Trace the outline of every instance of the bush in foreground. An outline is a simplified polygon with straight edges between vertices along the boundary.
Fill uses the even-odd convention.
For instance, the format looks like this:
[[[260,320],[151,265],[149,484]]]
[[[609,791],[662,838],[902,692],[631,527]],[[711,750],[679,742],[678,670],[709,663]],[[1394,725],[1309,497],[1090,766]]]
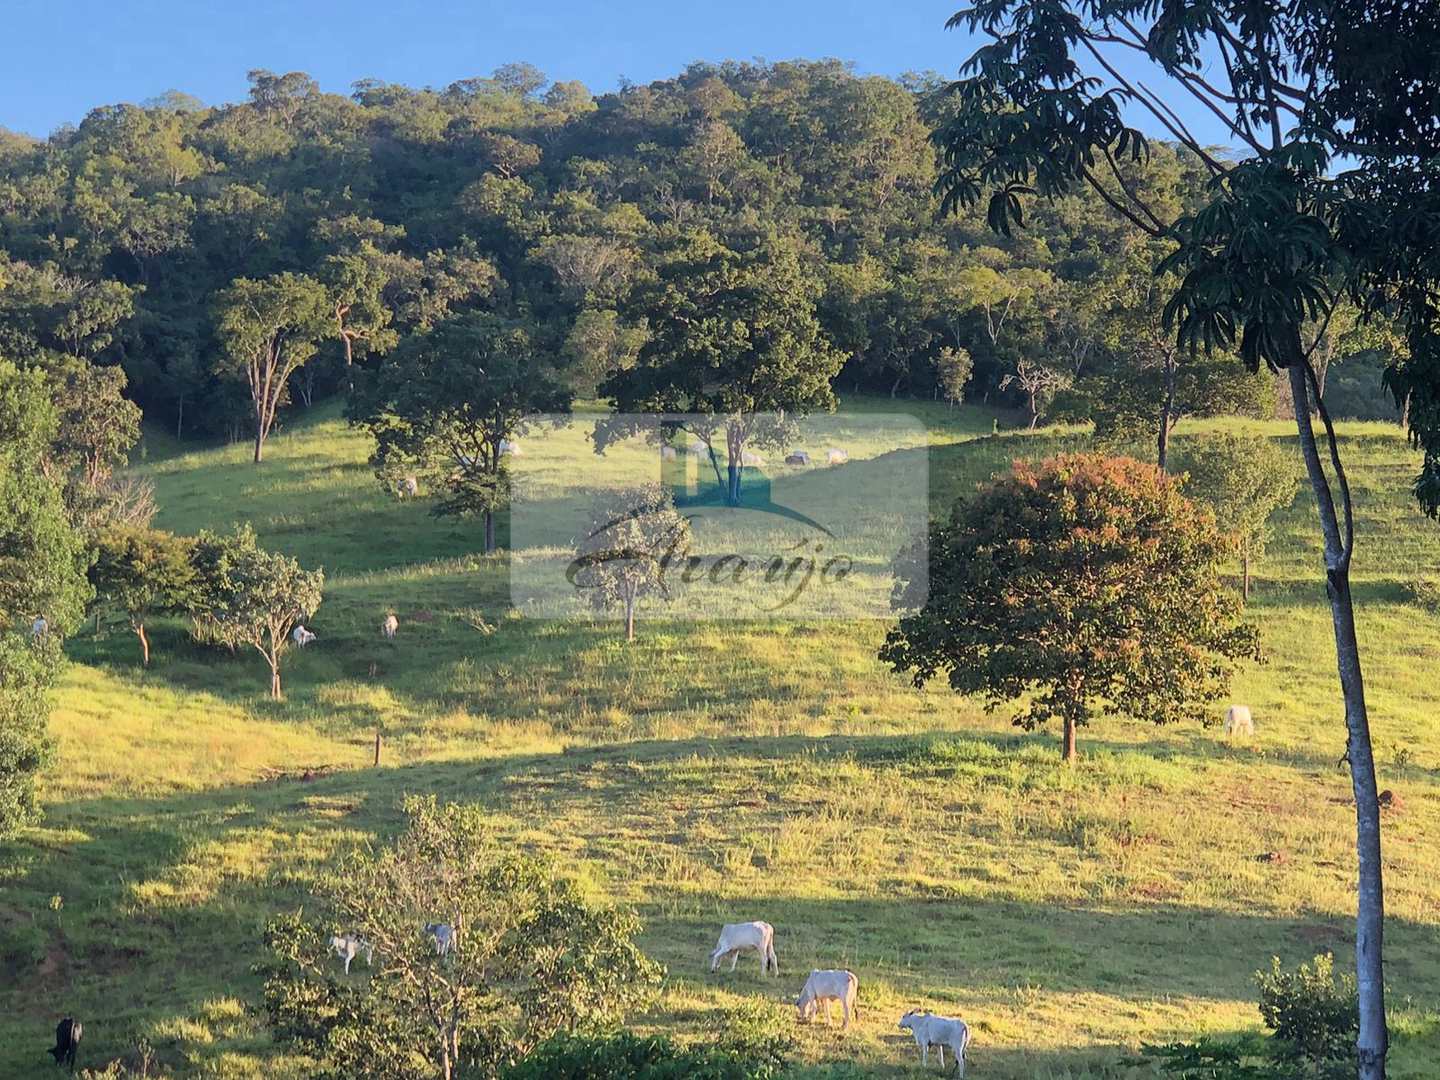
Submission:
[[[271,920],[265,938],[275,958],[263,967],[265,1003],[272,1029],[316,1059],[316,1076],[408,1080],[425,1077],[492,1077],[559,1032],[582,1032],[615,1023],[650,994],[662,971],[634,944],[640,926],[635,916],[592,904],[573,882],[557,877],[549,863],[494,847],[484,815],[474,806],[440,805],[433,797],[406,801],[407,829],[388,846],[357,852],[317,884],[321,916],[285,915]],[[373,948],[373,968],[357,960],[347,977],[329,946],[331,934],[355,933]],[[426,924],[445,924],[453,931],[454,950],[440,956]]]

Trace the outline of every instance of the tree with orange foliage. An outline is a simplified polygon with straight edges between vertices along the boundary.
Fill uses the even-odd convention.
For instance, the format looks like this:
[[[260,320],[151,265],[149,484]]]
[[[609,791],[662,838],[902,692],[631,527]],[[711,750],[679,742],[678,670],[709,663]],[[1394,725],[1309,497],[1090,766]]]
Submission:
[[[916,544],[900,564],[894,604],[909,611],[890,632],[879,656],[921,686],[943,672],[955,692],[983,695],[988,710],[1024,698],[1014,722],[1028,731],[1057,719],[1064,724],[1063,760],[1075,761],[1077,729],[1101,714],[1119,714],[1160,724],[1204,715],[1207,706],[1225,692],[1236,660],[1259,657],[1257,631],[1239,620],[1237,605],[1221,586],[1219,568],[1229,552],[1209,510],[1186,500],[1175,480],[1137,459],[1066,454],[1034,466],[1017,462],[1012,472],[956,505],[948,521],[932,522],[927,545]],[[928,576],[914,562],[928,549]]]

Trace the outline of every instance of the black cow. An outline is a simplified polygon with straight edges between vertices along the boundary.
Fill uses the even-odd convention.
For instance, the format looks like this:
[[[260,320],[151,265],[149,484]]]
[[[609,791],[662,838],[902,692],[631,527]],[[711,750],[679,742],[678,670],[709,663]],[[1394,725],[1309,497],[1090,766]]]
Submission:
[[[84,1030],[81,1022],[70,1017],[66,1017],[59,1022],[56,1029],[56,1046],[48,1051],[54,1058],[57,1066],[68,1064],[71,1072],[75,1069],[77,1050]]]

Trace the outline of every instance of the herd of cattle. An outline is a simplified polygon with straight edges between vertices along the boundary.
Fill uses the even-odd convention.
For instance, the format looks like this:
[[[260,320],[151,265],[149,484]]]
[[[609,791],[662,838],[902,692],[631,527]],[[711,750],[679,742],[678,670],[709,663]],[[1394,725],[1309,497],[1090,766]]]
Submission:
[[[848,1029],[852,1019],[857,1019],[858,977],[850,970],[816,969],[811,971],[795,1003],[800,1021],[808,1021],[823,1008],[827,1023],[831,1021],[833,1005],[838,1002],[842,1011],[842,1029]],[[911,1033],[920,1051],[922,1065],[928,1065],[928,1051],[932,1046],[937,1049],[942,1070],[944,1066],[944,1047],[951,1049],[957,1075],[963,1077],[965,1070],[965,1052],[970,1042],[969,1028],[964,1021],[925,1011],[910,1010],[899,1020],[899,1029]],[[762,977],[770,973],[779,976],[779,966],[774,944],[774,929],[768,922],[756,921],[723,925],[716,947],[710,954],[710,971],[714,973],[728,956],[732,973],[742,952],[753,951],[759,955]]]
[[[858,977],[849,970],[812,970],[794,1003],[800,1020],[809,1022],[823,1009],[827,1024],[832,1020],[834,1004],[839,1003],[842,1013],[842,1030],[848,1029],[852,1019],[857,1019]],[[946,1046],[951,1050],[957,1076],[965,1076],[965,1052],[970,1042],[970,1030],[963,1020],[912,1009],[899,1020],[899,1029],[911,1033],[920,1052],[922,1065],[928,1065],[929,1048],[937,1048],[940,1066],[944,1069]],[[774,944],[774,929],[768,922],[756,921],[723,925],[717,945],[710,955],[710,970],[713,974],[727,957],[730,961],[730,972],[735,970],[741,953],[753,951],[759,955],[762,977],[768,974],[779,976],[779,965]],[[329,948],[343,963],[347,976],[354,960],[362,956],[369,967],[373,959],[373,946],[362,936],[352,931],[334,934],[328,941]],[[453,925],[427,922],[422,928],[439,958],[458,951],[459,946]]]

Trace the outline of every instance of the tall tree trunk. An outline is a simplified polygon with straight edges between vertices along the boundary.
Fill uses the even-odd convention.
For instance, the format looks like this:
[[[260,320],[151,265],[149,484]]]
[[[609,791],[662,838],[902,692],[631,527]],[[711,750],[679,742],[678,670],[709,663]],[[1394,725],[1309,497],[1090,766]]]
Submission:
[[[143,623],[137,623],[134,628],[140,643],[142,650],[142,666],[148,668],[150,657],[150,648],[145,628]]]
[[[496,537],[495,514],[493,510],[487,509],[483,513],[484,521],[485,555],[493,555],[496,551]]]
[[[257,428],[255,436],[254,447],[253,461],[257,464],[262,462],[263,458],[264,436],[263,431],[257,423]]]
[[[1077,727],[1074,718],[1067,715],[1064,720],[1064,727],[1062,759],[1066,764],[1072,764],[1078,759],[1077,744]]]
[[[1242,567],[1243,583],[1242,596],[1244,601],[1248,604],[1251,592],[1250,556],[1248,544],[1242,550]]]
[[[1384,899],[1378,794],[1349,575],[1352,537],[1347,526],[1344,537],[1311,422],[1311,408],[1315,407],[1325,421],[1331,459],[1348,523],[1351,507],[1327,415],[1319,398],[1312,401],[1304,361],[1297,361],[1288,369],[1301,448],[1317,503],[1324,540],[1327,589],[1337,649],[1337,664],[1345,710],[1348,758],[1356,811],[1358,882],[1356,933],[1356,968],[1359,1003],[1359,1031],[1356,1048],[1359,1080],[1384,1080],[1388,1043],[1383,966]]]
[[[626,620],[626,638],[627,642],[634,642],[635,612],[635,597],[632,595],[627,595],[625,600]]]
[[[271,660],[271,695],[272,699],[278,701],[283,699],[282,689],[280,670],[278,664],[278,660]]]

